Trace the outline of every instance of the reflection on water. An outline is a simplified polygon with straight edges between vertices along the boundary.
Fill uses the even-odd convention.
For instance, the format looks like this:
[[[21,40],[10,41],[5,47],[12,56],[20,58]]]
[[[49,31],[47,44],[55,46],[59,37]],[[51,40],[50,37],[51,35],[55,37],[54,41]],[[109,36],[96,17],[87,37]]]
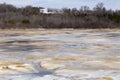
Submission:
[[[28,31],[30,30],[22,31],[14,31],[10,30],[12,31],[1,31],[0,34],[1,39],[0,40],[0,80],[4,79],[5,80],[20,80],[21,78],[24,80],[34,80],[35,77],[36,79],[35,80],[46,80],[46,78],[52,80],[58,80],[58,78],[62,80],[63,78],[66,80],[116,80],[120,79],[120,67],[119,69],[120,63],[120,31],[110,30],[103,31],[95,30],[34,30]],[[18,77],[20,79],[15,79]],[[40,76],[44,76],[45,77],[40,77]]]

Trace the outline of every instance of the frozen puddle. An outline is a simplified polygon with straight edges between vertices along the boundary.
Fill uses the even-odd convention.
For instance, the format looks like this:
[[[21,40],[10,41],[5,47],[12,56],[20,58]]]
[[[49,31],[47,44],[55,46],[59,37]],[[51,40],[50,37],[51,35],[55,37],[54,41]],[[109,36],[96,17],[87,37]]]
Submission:
[[[59,30],[36,30],[32,29],[34,30],[24,30],[26,31],[20,30],[4,30],[0,31],[0,80],[120,80],[120,30],[73,30],[71,29],[67,30],[63,29]]]

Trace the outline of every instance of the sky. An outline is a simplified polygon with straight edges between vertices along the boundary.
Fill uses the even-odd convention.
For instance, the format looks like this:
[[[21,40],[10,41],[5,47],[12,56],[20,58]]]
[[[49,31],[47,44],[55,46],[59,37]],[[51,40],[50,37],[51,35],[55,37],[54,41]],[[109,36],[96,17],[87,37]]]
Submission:
[[[98,3],[103,2],[105,7],[108,9],[114,9],[112,10],[120,9],[120,0],[0,0],[0,3],[3,3],[12,4],[18,7],[23,7],[29,5],[42,7],[47,8],[62,8],[66,7],[71,8],[80,8],[81,6],[85,6],[85,5],[90,7],[91,9]]]

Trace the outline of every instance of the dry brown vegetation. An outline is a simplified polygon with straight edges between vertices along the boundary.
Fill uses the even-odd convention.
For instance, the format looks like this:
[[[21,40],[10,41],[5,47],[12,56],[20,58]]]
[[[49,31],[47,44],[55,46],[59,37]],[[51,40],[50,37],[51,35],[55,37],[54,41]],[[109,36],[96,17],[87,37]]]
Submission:
[[[46,29],[55,28],[93,28],[120,28],[120,10],[112,11],[114,10],[108,10],[104,7],[103,3],[98,3],[92,10],[87,7],[88,6],[83,6],[79,9],[74,8],[72,9],[67,8],[59,9],[47,9],[55,14],[50,14],[40,13],[40,11],[41,7],[37,7],[27,6],[23,8],[16,8],[15,6],[7,4],[0,4],[0,28],[3,29],[8,29],[13,28],[13,29],[17,28],[21,29],[20,28],[24,29],[27,28],[48,28]]]

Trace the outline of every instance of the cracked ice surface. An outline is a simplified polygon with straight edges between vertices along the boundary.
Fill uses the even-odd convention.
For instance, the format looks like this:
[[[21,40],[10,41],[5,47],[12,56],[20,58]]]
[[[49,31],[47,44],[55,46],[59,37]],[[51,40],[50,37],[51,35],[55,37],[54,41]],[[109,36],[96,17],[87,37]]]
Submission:
[[[77,30],[71,29],[65,30],[67,29],[55,30],[56,29],[52,30],[53,29],[47,30],[37,30],[33,29],[31,30],[1,30],[0,33],[0,80],[52,80],[119,80],[120,78],[120,30],[111,29],[111,30],[107,29],[103,30],[92,29],[86,30]]]

